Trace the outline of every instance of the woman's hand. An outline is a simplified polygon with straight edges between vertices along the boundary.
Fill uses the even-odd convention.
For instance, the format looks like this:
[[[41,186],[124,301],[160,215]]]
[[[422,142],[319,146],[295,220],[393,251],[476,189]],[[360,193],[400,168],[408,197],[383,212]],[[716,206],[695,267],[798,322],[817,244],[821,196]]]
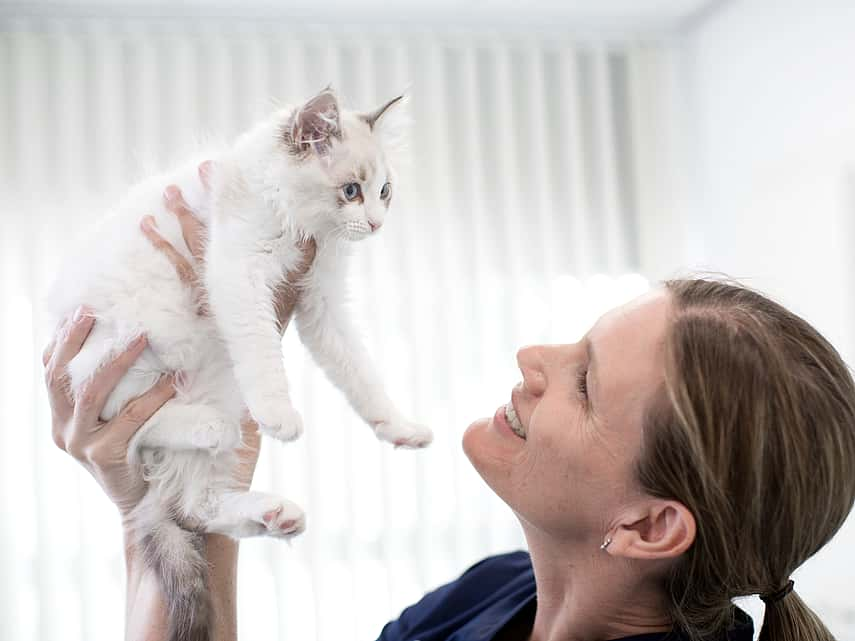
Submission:
[[[205,244],[207,237],[205,225],[194,215],[177,186],[169,185],[164,192],[165,207],[178,218],[185,243],[196,265],[191,264],[181,253],[158,232],[155,219],[151,216],[144,217],[140,225],[143,232],[155,248],[162,252],[173,266],[180,280],[193,290],[200,314],[209,314],[202,282],[198,277],[198,267],[203,265],[205,257]],[[316,245],[313,238],[299,244],[303,257],[297,268],[287,273],[285,281],[274,292],[274,302],[280,333],[283,334],[298,302],[300,290],[289,283],[298,283],[308,271],[316,255]],[[258,458],[261,438],[256,424],[246,412],[241,424],[243,446],[238,452],[237,478],[242,485],[249,489]],[[212,165],[209,160],[199,165],[199,175],[204,187],[209,188],[209,178]]]
[[[300,293],[299,288],[292,283],[299,283],[311,267],[316,255],[317,247],[314,239],[310,238],[297,243],[303,257],[297,267],[286,274],[285,281],[276,288],[273,301],[281,334],[283,334],[296,306]],[[195,262],[199,265],[204,264],[207,233],[205,225],[195,216],[177,186],[169,184],[164,193],[165,207],[177,217],[185,243]],[[141,229],[155,248],[162,252],[172,264],[182,282],[192,288],[199,303],[199,314],[207,314],[206,297],[202,284],[198,278],[197,269],[158,232],[155,219],[151,216],[145,216],[141,222]],[[211,161],[205,161],[199,167],[199,176],[204,186],[209,190],[209,177],[212,165]]]
[[[147,392],[128,403],[114,419],[104,422],[99,418],[109,394],[146,347],[145,335],[136,338],[127,348],[97,369],[83,385],[76,397],[72,395],[67,365],[79,351],[96,321],[84,308],[79,308],[72,319],[64,322],[43,353],[45,376],[52,413],[52,429],[54,442],[83,465],[96,480],[124,518],[136,505],[145,492],[146,484],[139,469],[127,463],[128,442],[138,429],[168,400],[175,394],[172,375],[164,376]]]

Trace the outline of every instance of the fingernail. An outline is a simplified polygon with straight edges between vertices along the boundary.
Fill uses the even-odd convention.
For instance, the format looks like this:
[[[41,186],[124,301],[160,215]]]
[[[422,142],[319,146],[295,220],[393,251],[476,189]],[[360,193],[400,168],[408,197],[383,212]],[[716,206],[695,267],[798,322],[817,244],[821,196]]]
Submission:
[[[155,218],[151,215],[145,215],[141,221],[144,228],[148,228],[149,229],[157,227],[157,223]]]
[[[92,318],[91,311],[87,306],[83,305],[78,307],[75,311],[72,321],[74,323],[78,323],[82,321],[88,320]]]
[[[167,202],[171,202],[178,198],[180,191],[176,185],[170,185],[166,187],[164,193],[164,197]]]

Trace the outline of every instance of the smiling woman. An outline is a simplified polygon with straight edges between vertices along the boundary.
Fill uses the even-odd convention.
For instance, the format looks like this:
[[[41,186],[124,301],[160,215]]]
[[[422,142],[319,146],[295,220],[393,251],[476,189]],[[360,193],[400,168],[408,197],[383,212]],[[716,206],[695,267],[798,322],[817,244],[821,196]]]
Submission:
[[[793,591],[792,572],[833,537],[855,503],[855,386],[841,357],[812,327],[780,306],[745,288],[710,281],[674,281],[602,317],[579,344],[527,347],[517,354],[523,380],[492,419],[475,421],[464,435],[464,450],[477,471],[519,518],[528,541],[535,589],[519,598],[537,600],[527,615],[532,639],[576,638],[609,639],[674,629],[693,639],[751,639],[750,622],[730,601],[735,597],[759,593],[768,606],[759,638],[772,641],[831,640],[831,634]]]
[[[587,638],[613,638],[641,631],[670,630],[671,622],[662,591],[639,566],[628,572],[629,565],[606,562],[604,555],[592,554],[609,538],[608,553],[616,558],[646,559],[663,564],[685,552],[692,543],[695,531],[694,517],[682,504],[670,498],[657,499],[643,494],[635,477],[634,464],[641,448],[645,415],[650,400],[664,383],[665,344],[672,304],[666,290],[657,290],[603,316],[578,344],[525,347],[517,354],[523,382],[512,391],[510,403],[525,436],[514,433],[506,417],[506,405],[490,420],[475,421],[467,430],[463,443],[468,458],[490,487],[513,509],[523,525],[539,587],[537,614],[533,629],[538,639],[561,630]],[[603,604],[611,605],[611,613],[604,617]]]
[[[838,82],[839,60],[853,58],[855,14],[841,3],[786,8],[701,0],[487,0],[464,7],[454,0],[289,2],[286,7],[263,0],[170,3],[145,8],[138,0],[71,2],[6,3],[0,10],[0,294],[8,313],[0,315],[0,504],[12,518],[0,519],[0,637],[26,641],[112,641],[121,636],[124,612],[121,533],[115,513],[83,469],[64,460],[50,439],[50,415],[37,372],[39,353],[53,328],[42,311],[46,288],[71,237],[142,173],[167,167],[203,137],[229,138],[279,101],[291,101],[330,83],[355,105],[375,106],[409,85],[413,89],[412,166],[390,188],[396,213],[353,259],[354,305],[368,346],[401,406],[437,429],[436,446],[420,457],[381,451],[370,432],[351,430],[352,414],[307,356],[290,328],[285,337],[285,362],[294,372],[294,400],[313,428],[307,440],[263,451],[255,483],[292,498],[312,511],[308,532],[287,549],[259,543],[241,551],[240,637],[343,641],[370,638],[403,607],[483,557],[525,546],[519,523],[459,452],[459,438],[470,421],[509,399],[518,345],[576,341],[602,311],[628,298],[604,294],[629,271],[653,280],[697,261],[743,275],[794,304],[851,359],[853,327],[846,210],[836,206],[844,162],[851,169],[851,83]],[[723,438],[714,473],[704,470],[707,427],[701,420],[706,401],[695,391],[699,410],[662,417],[670,437],[657,445],[642,440],[643,459],[659,475],[643,476],[648,493],[700,510],[732,508],[721,468],[747,469],[740,458],[759,458],[758,430]],[[718,545],[759,545],[728,518],[718,525],[701,518],[681,571],[662,581],[668,604],[686,603],[676,614],[701,630],[731,615],[725,593],[750,593],[760,580],[747,584],[731,570],[747,557],[724,557]],[[797,590],[841,638],[855,638],[855,617],[849,592],[855,518],[796,578]],[[463,592],[484,594],[519,588],[529,596],[537,592],[527,553],[479,564]],[[610,434],[599,425],[601,381],[638,364],[624,358],[567,384],[568,395],[590,387],[592,417],[574,443],[587,451]],[[606,566],[618,548],[605,519],[591,552]],[[716,383],[741,363],[738,353],[707,377]],[[790,527],[763,524],[774,547]],[[715,549],[705,569],[690,555],[707,545]],[[517,621],[531,628],[535,611],[528,604]],[[767,480],[739,485],[764,497]],[[762,617],[762,605],[754,597],[739,605]],[[534,474],[546,451],[525,461]],[[699,572],[711,579],[687,595]],[[597,362],[608,357],[592,334]],[[413,627],[401,637],[433,638]],[[748,498],[733,498],[733,505],[756,507]],[[732,385],[741,403],[748,387]],[[362,194],[383,196],[379,183]]]
[[[794,592],[790,574],[834,535],[855,503],[855,384],[837,352],[808,323],[753,291],[718,281],[675,281],[604,315],[578,344],[526,347],[517,354],[523,380],[492,419],[476,420],[465,433],[462,447],[477,471],[520,520],[530,551],[489,558],[405,610],[379,634],[382,641],[527,641],[585,639],[651,641],[750,641],[753,628],[750,618],[731,603],[734,597],[759,593],[768,606],[759,637],[765,641],[833,641],[831,634]],[[211,587],[218,610],[219,638],[234,638],[233,577],[236,554],[212,557]],[[128,628],[143,635],[164,625],[157,587],[137,588]],[[97,449],[86,454],[88,468],[99,480],[126,477],[133,471],[114,450],[103,462]],[[56,352],[68,354],[79,348],[81,336],[72,332],[73,346],[65,335],[57,339]],[[119,494],[109,495],[119,505],[136,499]]]

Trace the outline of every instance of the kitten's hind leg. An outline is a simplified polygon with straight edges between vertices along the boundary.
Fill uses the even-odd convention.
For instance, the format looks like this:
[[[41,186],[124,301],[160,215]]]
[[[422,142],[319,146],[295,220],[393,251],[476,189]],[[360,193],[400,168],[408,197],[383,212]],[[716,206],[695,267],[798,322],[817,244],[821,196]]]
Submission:
[[[129,445],[129,452],[136,453],[140,447],[161,447],[176,450],[209,450],[212,454],[233,449],[240,444],[240,426],[217,410],[207,405],[185,403],[173,398],[160,408],[134,436]]]
[[[303,510],[294,503],[273,494],[251,491],[253,492],[230,492],[221,496],[216,516],[206,522],[207,532],[224,534],[236,538],[259,536],[290,537],[305,531],[305,516]]]

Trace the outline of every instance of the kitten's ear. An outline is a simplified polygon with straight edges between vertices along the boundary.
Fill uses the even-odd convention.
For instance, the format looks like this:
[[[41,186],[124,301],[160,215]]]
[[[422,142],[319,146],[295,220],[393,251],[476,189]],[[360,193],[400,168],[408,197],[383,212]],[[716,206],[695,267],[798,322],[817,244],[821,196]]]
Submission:
[[[409,123],[407,106],[409,102],[409,96],[405,93],[388,101],[373,111],[367,114],[360,114],[360,118],[367,123],[374,134],[380,136],[385,147],[400,147],[403,143]]]
[[[402,94],[390,100],[375,110],[367,114],[362,114],[360,117],[368,124],[370,129],[373,131],[380,120],[387,111],[395,105],[405,100],[405,96]]]
[[[340,113],[337,99],[331,88],[327,87],[294,112],[285,129],[284,139],[294,153],[300,154],[314,149],[319,156],[325,156],[329,151],[332,138],[341,139]]]

